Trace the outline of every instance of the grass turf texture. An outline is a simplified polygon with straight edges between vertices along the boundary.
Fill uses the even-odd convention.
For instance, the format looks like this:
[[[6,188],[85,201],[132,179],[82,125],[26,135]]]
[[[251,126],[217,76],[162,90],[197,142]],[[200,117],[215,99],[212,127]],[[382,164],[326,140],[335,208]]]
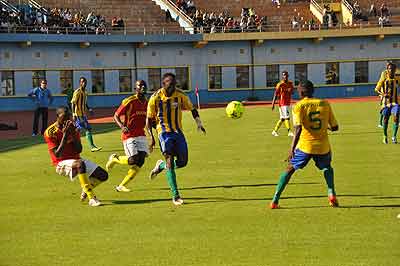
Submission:
[[[333,104],[341,130],[331,136],[336,182],[341,208],[335,209],[328,207],[325,182],[321,174],[312,165],[294,175],[281,200],[282,209],[276,210],[267,209],[280,173],[284,168],[290,141],[281,128],[282,137],[272,137],[270,133],[278,117],[277,112],[273,113],[266,107],[246,108],[243,119],[235,120],[225,118],[224,108],[203,110],[201,114],[208,133],[204,137],[197,132],[189,112],[184,114],[184,123],[190,150],[190,162],[187,168],[177,171],[181,193],[188,204],[178,208],[172,206],[164,173],[151,183],[147,179],[148,173],[160,155],[158,148],[148,159],[142,171],[130,185],[134,192],[124,194],[115,192],[112,187],[120,182],[127,169],[118,166],[111,172],[109,181],[95,190],[106,206],[93,209],[79,202],[79,184],[58,176],[50,165],[46,147],[42,144],[1,153],[2,183],[1,190],[0,265],[125,265],[322,265],[327,266],[366,265],[398,265],[400,253],[399,221],[396,216],[400,211],[400,181],[397,170],[400,145],[381,145],[381,130],[377,129],[377,103]],[[110,152],[123,153],[118,130],[95,135],[95,142],[104,147],[102,152],[90,153],[84,138],[84,156],[104,166]],[[7,146],[3,140],[1,147]]]

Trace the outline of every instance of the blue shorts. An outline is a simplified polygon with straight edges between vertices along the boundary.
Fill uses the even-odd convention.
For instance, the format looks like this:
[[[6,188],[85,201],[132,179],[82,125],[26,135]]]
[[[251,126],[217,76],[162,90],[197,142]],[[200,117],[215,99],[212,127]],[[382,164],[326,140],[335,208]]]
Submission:
[[[381,112],[385,117],[389,117],[390,115],[399,116],[400,112],[400,108],[398,104],[396,104],[394,105],[389,107],[387,106],[383,108]]]
[[[321,170],[325,168],[327,168],[331,166],[331,154],[330,152],[326,154],[318,155],[320,154],[311,154],[305,153],[298,149],[296,149],[293,157],[290,162],[294,168],[296,170],[304,168],[308,163],[311,159],[313,159],[317,168]]]
[[[84,117],[76,117],[75,124],[75,125],[78,130],[82,130],[82,129],[86,130],[90,130],[92,129],[88,121],[86,116],[82,116]]]
[[[159,138],[161,150],[163,154],[172,155],[172,156],[176,156],[177,160],[177,167],[186,165],[188,159],[188,147],[184,136],[183,133],[173,132],[164,132],[159,135]]]

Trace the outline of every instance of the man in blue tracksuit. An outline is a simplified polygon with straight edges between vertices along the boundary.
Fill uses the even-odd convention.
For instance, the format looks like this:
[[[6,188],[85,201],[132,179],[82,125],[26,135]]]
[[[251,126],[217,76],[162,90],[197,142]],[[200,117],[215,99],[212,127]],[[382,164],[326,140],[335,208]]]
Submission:
[[[41,115],[42,119],[42,127],[41,134],[43,135],[48,125],[48,108],[51,104],[53,100],[52,94],[51,94],[50,90],[47,89],[47,81],[45,80],[41,80],[40,85],[39,87],[32,89],[28,95],[28,96],[32,98],[36,105],[36,108],[34,112],[33,131],[32,136],[36,136],[38,134],[38,130],[39,118]]]

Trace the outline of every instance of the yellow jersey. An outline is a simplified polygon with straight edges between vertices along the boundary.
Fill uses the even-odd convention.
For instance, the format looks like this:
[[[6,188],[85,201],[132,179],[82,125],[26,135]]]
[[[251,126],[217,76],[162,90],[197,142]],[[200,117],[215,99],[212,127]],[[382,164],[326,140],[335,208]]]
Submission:
[[[400,83],[400,76],[396,74],[394,78],[390,78],[387,72],[387,70],[383,71],[379,80],[375,88],[375,92],[377,92],[381,97],[381,108],[388,107],[398,104],[398,90]],[[385,97],[384,94],[388,94]]]
[[[312,154],[326,154],[330,152],[330,147],[327,130],[329,128],[338,126],[338,125],[330,105],[327,101],[315,98],[304,98],[295,105],[293,109],[293,122],[295,126],[302,126],[302,129],[299,141],[296,147],[305,153]]]
[[[190,111],[194,109],[193,105],[187,95],[182,91],[177,88],[172,95],[168,97],[165,89],[161,88],[156,92],[152,95],[148,103],[147,113],[147,117],[156,120],[157,126],[157,130],[159,134],[166,132],[182,132],[182,111],[185,110],[190,110]]]
[[[86,91],[85,91],[80,88],[78,88],[78,89],[74,91],[71,103],[74,104],[74,110],[72,110],[73,115],[76,116],[82,117],[82,116],[86,115],[87,103],[87,95]]]

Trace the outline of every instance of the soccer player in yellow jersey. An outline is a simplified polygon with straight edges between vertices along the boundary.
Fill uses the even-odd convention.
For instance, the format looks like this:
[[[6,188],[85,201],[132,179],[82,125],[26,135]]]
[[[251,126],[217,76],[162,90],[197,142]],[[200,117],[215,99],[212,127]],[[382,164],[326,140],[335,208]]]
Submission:
[[[295,133],[289,153],[288,160],[289,164],[285,172],[282,173],[272,201],[270,205],[271,209],[279,208],[279,201],[281,194],[296,170],[304,168],[312,158],[317,166],[322,171],[328,187],[328,197],[330,206],[334,207],[338,207],[338,203],[334,186],[334,172],[331,163],[331,150],[327,133],[328,129],[332,131],[337,131],[339,127],[330,105],[327,101],[321,99],[313,98],[314,87],[312,82],[307,80],[299,83],[297,90],[301,100],[294,106],[293,113],[293,117]]]
[[[150,180],[165,169],[168,183],[171,189],[173,198],[172,199],[174,205],[182,205],[183,201],[179,193],[176,178],[175,169],[185,167],[188,161],[188,148],[182,129],[182,111],[187,110],[191,111],[193,117],[197,124],[198,129],[205,133],[198,111],[194,107],[186,94],[180,90],[176,88],[176,79],[174,74],[170,73],[166,73],[163,77],[162,82],[163,87],[152,95],[148,103],[146,125],[148,132],[152,136],[152,129],[153,121],[156,121],[159,141],[165,161],[159,160],[150,174]],[[151,147],[154,147],[155,141],[153,136],[152,139]]]
[[[392,63],[388,63],[386,73],[378,82],[375,90],[382,99],[382,108],[381,112],[383,116],[383,132],[384,134],[383,139],[383,143],[388,144],[387,134],[389,119],[392,114],[393,117],[393,128],[392,143],[397,144],[397,134],[399,125],[399,121],[400,109],[398,101],[398,89],[400,82],[400,77],[396,77],[396,65]]]
[[[73,118],[75,125],[80,131],[85,130],[86,132],[86,137],[90,145],[92,152],[98,151],[102,149],[101,147],[97,147],[94,143],[92,134],[92,130],[91,126],[88,121],[87,116],[87,112],[90,108],[88,106],[87,101],[87,97],[86,88],[87,82],[86,78],[82,77],[80,79],[80,87],[74,91],[73,96],[71,103]]]

